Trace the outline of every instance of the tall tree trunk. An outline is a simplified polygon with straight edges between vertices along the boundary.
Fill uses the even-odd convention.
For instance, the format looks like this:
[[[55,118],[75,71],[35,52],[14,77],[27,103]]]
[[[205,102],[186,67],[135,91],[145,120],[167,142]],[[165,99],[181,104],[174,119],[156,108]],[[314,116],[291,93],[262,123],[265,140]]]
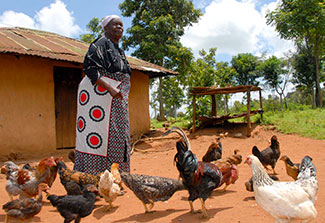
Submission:
[[[162,77],[159,77],[158,95],[159,99],[159,116],[157,118],[158,121],[166,121],[167,119],[165,117],[163,104],[162,89]]]
[[[317,33],[316,34],[316,40],[314,52],[315,56],[316,74],[316,106],[318,107],[322,107],[322,93],[320,85],[320,75],[319,58],[319,37]]]

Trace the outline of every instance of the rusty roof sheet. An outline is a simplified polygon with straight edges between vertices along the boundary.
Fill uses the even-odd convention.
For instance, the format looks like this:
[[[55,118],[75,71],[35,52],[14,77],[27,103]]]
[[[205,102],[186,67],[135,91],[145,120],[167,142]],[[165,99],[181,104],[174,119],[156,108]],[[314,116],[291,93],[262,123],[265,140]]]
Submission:
[[[17,27],[14,28],[0,28],[0,53],[9,54],[20,54],[34,56],[56,60],[71,61],[69,62],[83,63],[84,57],[88,49],[89,44],[78,40],[66,37],[53,33],[43,31]],[[177,75],[178,73],[162,67],[131,56],[126,56],[132,69],[141,71],[148,75],[151,78],[170,75]]]

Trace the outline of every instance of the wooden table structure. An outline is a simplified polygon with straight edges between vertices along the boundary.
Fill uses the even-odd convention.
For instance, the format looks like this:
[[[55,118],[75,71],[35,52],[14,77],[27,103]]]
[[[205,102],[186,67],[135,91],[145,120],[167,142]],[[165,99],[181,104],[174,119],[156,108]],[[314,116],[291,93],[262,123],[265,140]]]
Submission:
[[[196,115],[196,96],[203,95],[211,95],[212,99],[211,113],[211,117],[198,117],[198,120],[202,121],[202,122],[211,124],[225,121],[229,119],[237,118],[242,117],[247,117],[247,136],[250,136],[251,132],[251,123],[250,116],[255,114],[260,113],[262,118],[263,110],[261,88],[256,86],[250,85],[246,85],[242,86],[237,86],[217,88],[215,87],[195,87],[190,91],[193,96],[193,122],[192,131],[194,132],[196,129],[195,122],[197,118]],[[232,115],[228,114],[223,116],[217,116],[216,95],[221,94],[246,93],[247,93],[247,112],[240,114]],[[260,108],[257,110],[251,110],[250,108],[251,100],[250,91],[259,91],[259,96]]]

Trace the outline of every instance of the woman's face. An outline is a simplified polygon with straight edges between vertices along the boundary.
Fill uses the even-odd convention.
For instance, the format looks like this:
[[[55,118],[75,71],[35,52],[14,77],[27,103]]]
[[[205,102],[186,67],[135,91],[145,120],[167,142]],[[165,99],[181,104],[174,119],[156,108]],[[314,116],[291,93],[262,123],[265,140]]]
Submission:
[[[112,38],[117,41],[122,37],[123,31],[123,24],[121,19],[119,18],[115,18],[111,20],[105,28],[106,33]]]

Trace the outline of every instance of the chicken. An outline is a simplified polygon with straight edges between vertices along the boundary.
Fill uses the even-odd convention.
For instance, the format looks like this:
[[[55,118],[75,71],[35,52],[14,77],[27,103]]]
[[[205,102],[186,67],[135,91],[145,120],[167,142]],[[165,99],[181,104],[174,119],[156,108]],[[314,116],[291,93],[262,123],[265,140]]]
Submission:
[[[70,159],[72,163],[75,163],[75,151],[74,150],[72,151],[68,154],[68,158]]]
[[[245,186],[247,191],[253,192],[254,191],[253,184],[253,177],[252,177],[247,181],[245,182]],[[272,180],[277,181],[279,181],[279,178],[277,176],[268,174]]]
[[[126,172],[122,172],[121,177],[124,184],[133,191],[136,196],[143,204],[145,209],[145,213],[149,213],[154,206],[154,202],[159,201],[165,201],[171,198],[174,193],[181,190],[185,190],[184,184],[180,181],[175,179],[168,178],[156,176],[152,176],[135,174],[131,174]],[[148,209],[147,204],[150,204]]]
[[[223,176],[223,181],[221,185],[220,186],[224,183],[225,183],[225,188],[224,186],[223,191],[226,191],[226,189],[230,184],[234,184],[238,178],[239,176],[239,171],[237,167],[237,165],[241,163],[242,161],[242,157],[239,153],[238,155],[239,150],[237,148],[235,151],[234,149],[234,154],[230,156],[223,159],[220,159],[214,162],[214,164],[218,167],[221,172]]]
[[[183,130],[177,127],[173,127],[168,131],[163,134],[165,135],[175,132],[181,136],[182,140],[176,142],[177,153],[174,158],[176,165],[181,177],[184,184],[189,193],[188,201],[189,201],[191,211],[189,213],[196,213],[193,206],[193,202],[197,199],[201,200],[202,209],[202,213],[201,218],[209,218],[205,204],[206,199],[209,197],[212,191],[220,186],[225,180],[217,166],[211,163],[198,161],[196,156],[191,150],[189,141]]]
[[[40,183],[38,186],[38,197],[37,199],[33,198],[26,198],[18,199],[10,201],[3,205],[2,209],[6,212],[6,216],[4,222],[6,223],[8,220],[8,216],[15,218],[21,222],[23,222],[23,221],[31,218],[40,212],[42,207],[42,191],[46,191],[49,187],[44,183]]]
[[[279,159],[283,161],[284,161],[286,169],[286,171],[287,175],[291,176],[294,180],[298,180],[297,179],[299,172],[299,168],[300,164],[294,163],[293,164],[291,160],[290,160],[288,156],[284,155]]]
[[[46,158],[40,161],[35,170],[29,170],[24,168],[20,169],[17,165],[10,161],[5,162],[5,166],[7,169],[7,176],[8,180],[6,184],[6,190],[12,201],[14,196],[19,195],[23,198],[35,197],[38,193],[38,185],[41,183],[45,183],[50,175],[50,168],[56,165],[53,157],[49,157],[51,158]]]
[[[99,194],[104,197],[105,200],[108,204],[107,209],[106,207],[105,211],[109,211],[112,208],[118,207],[112,204],[112,202],[116,199],[120,192],[120,187],[117,183],[113,182],[115,181],[115,179],[112,173],[107,170],[105,170],[105,171],[100,177],[100,179],[98,185]]]
[[[253,147],[252,152],[254,156],[258,157],[258,158],[264,167],[267,169],[267,165],[271,165],[271,166],[273,170],[273,174],[276,174],[275,169],[275,167],[276,163],[280,156],[280,148],[279,143],[276,136],[274,134],[271,138],[271,145],[262,151],[258,151],[260,150],[255,146]]]
[[[68,223],[74,220],[75,223],[80,223],[81,219],[91,214],[94,208],[94,204],[96,200],[96,193],[98,192],[97,188],[93,185],[88,185],[88,186],[84,188],[82,195],[67,195],[63,196],[51,195],[47,197],[53,207],[56,207],[59,212],[64,219],[64,223]]]
[[[255,200],[262,208],[275,218],[275,222],[288,222],[292,220],[299,220],[304,222],[308,222],[316,217],[317,212],[314,206],[314,201],[315,201],[318,189],[318,182],[316,178],[316,169],[309,156],[305,156],[302,160],[299,173],[296,181],[280,182],[275,181],[270,178],[257,157],[250,155],[245,162],[251,167],[253,175],[253,183]]]
[[[91,184],[96,186],[97,188],[101,173],[98,175],[93,175],[86,173],[72,170],[68,169],[68,168],[64,162],[60,160],[60,161],[57,162],[58,169],[58,173],[60,178],[61,185],[62,184],[67,192],[68,195],[72,195],[81,194],[83,190],[85,185]]]
[[[218,137],[216,141],[218,142],[212,142],[208,148],[207,152],[205,154],[202,158],[202,161],[205,162],[209,162],[218,160],[222,158],[222,145],[220,141],[220,137]]]
[[[111,171],[110,171],[112,174],[114,178],[114,183],[118,184],[120,188],[119,196],[120,195],[124,195],[122,194],[126,193],[123,187],[123,183],[120,175],[119,168],[119,164],[117,163],[113,163],[111,166]]]

